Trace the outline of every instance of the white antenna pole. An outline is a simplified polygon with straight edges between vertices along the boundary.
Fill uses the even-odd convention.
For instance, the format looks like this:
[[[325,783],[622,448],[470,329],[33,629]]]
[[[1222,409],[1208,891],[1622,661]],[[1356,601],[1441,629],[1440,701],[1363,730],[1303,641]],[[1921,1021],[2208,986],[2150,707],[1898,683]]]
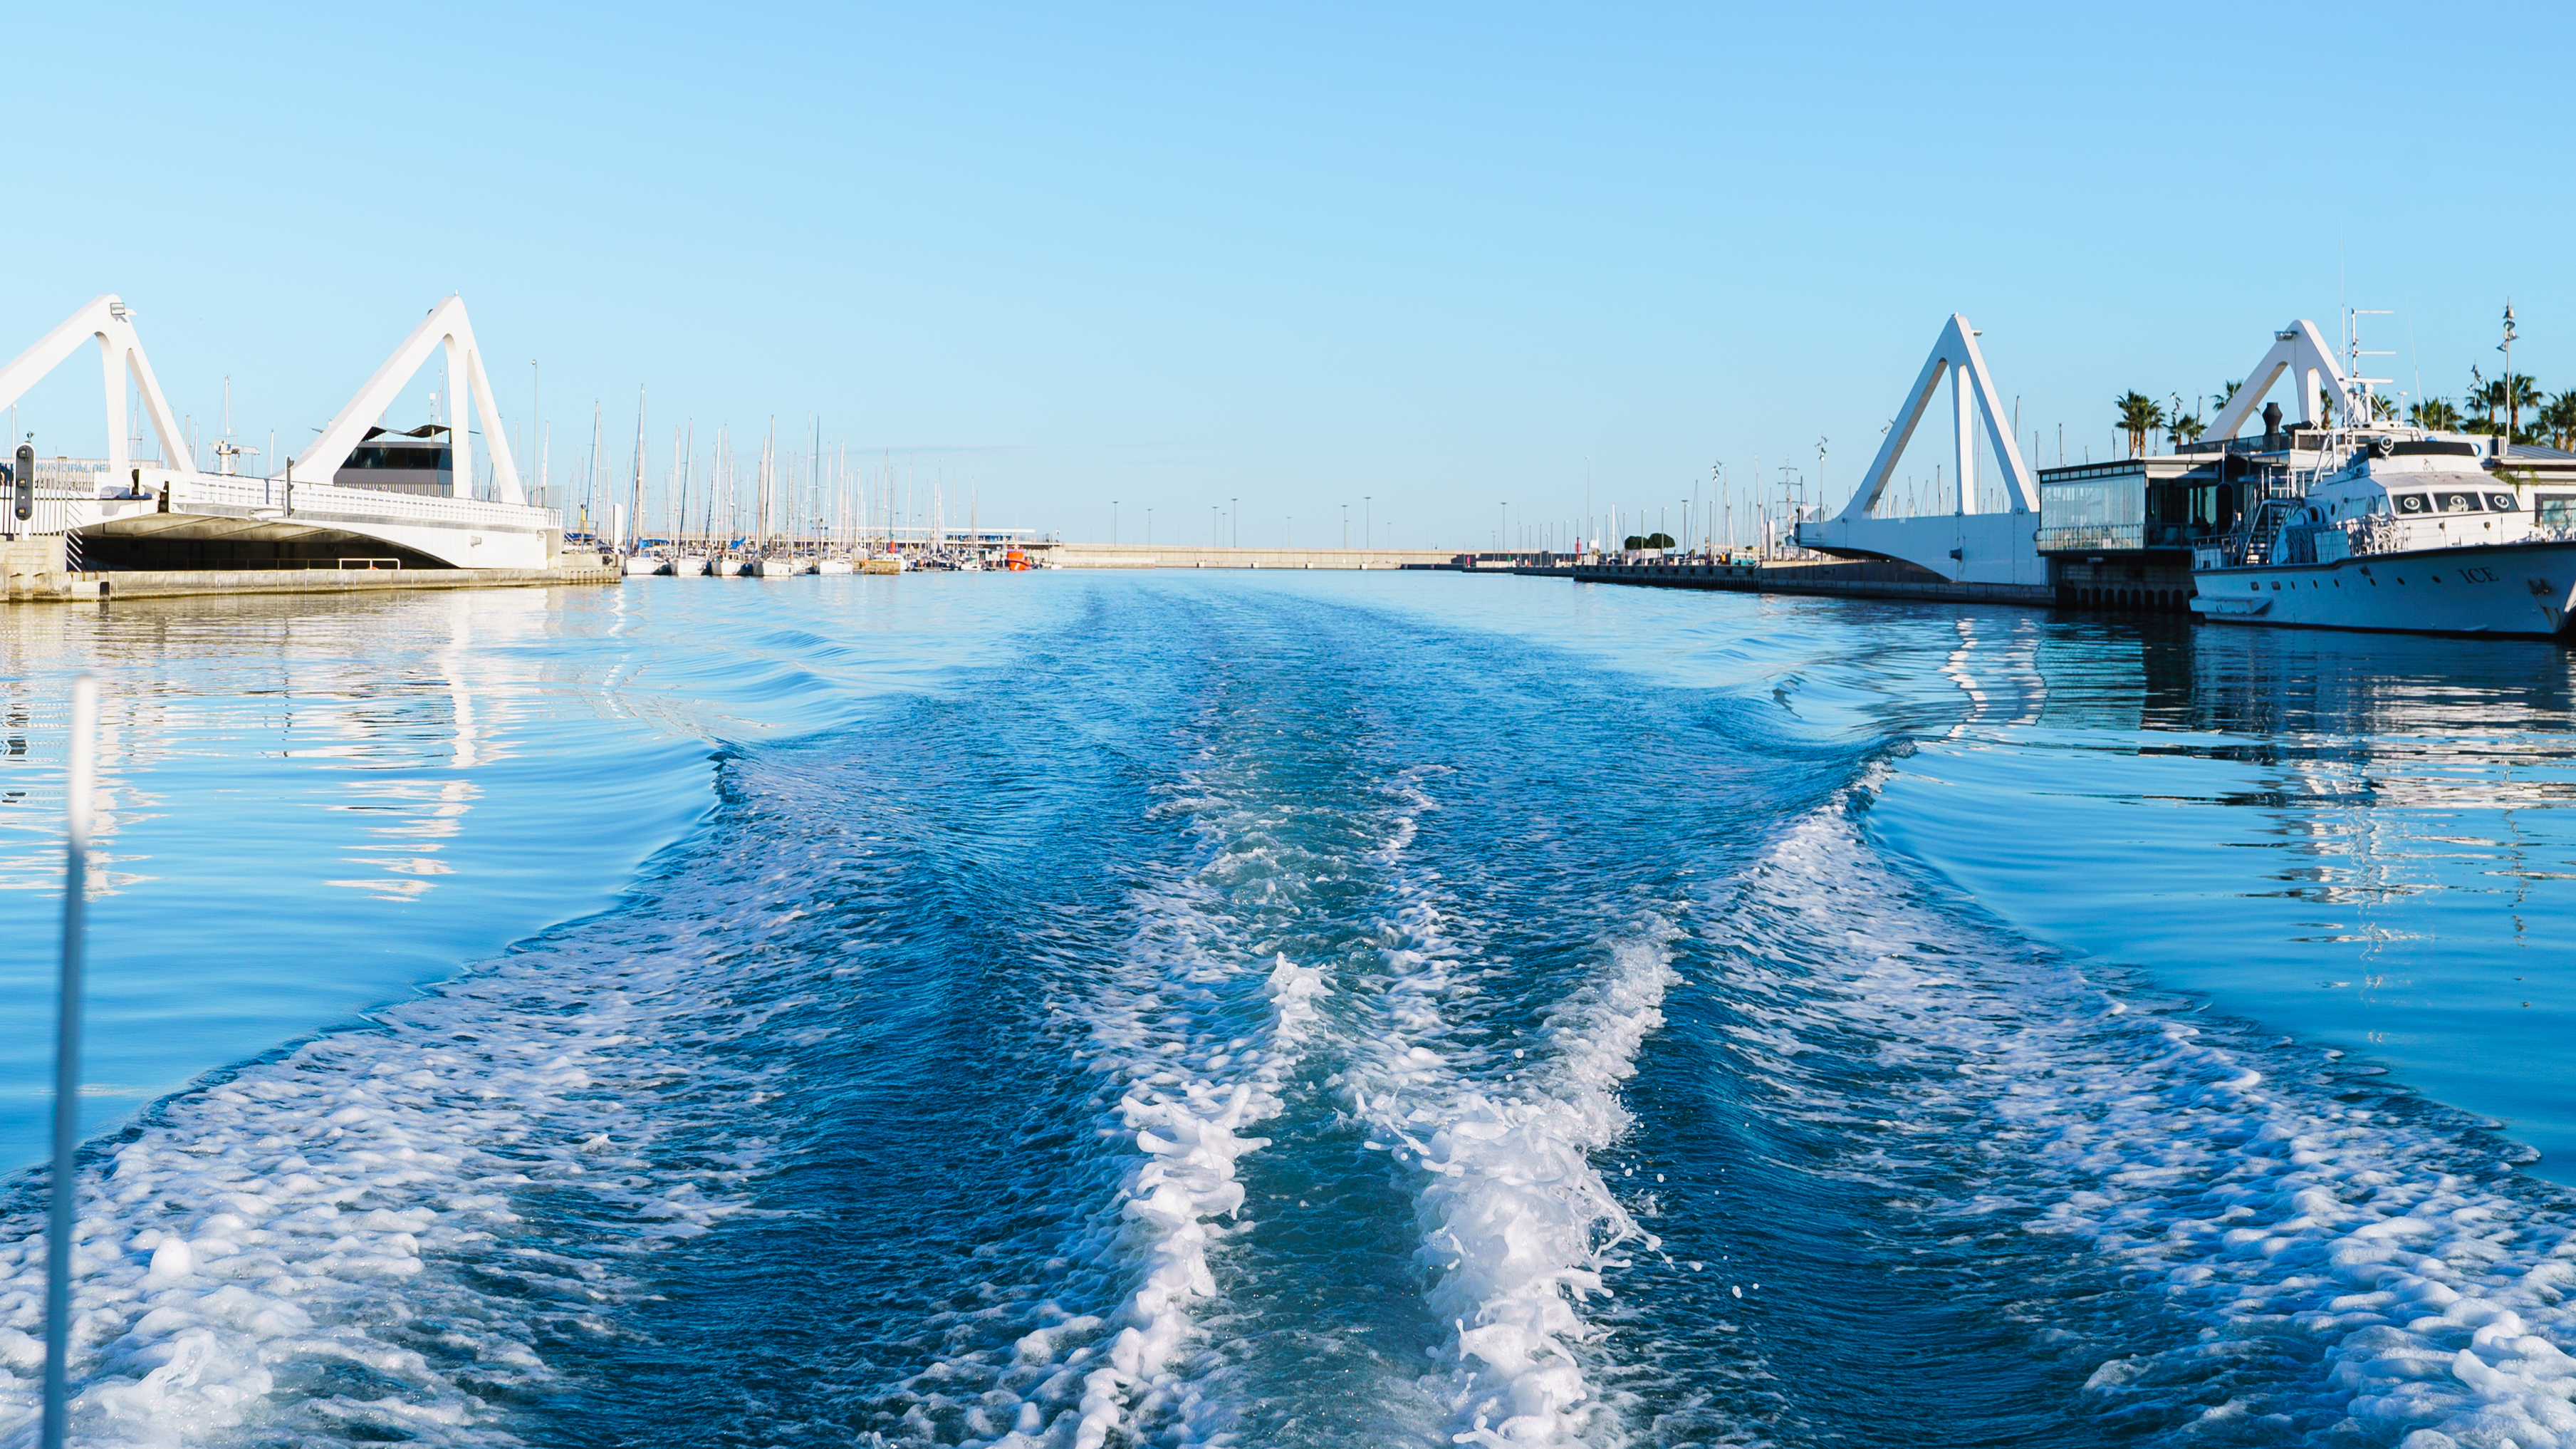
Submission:
[[[65,906],[58,997],[57,1050],[47,1260],[46,1355],[41,1442],[43,1449],[60,1449],[66,1437],[71,1272],[76,1218],[76,1155],[78,1143],[78,1096],[87,851],[89,847],[97,706],[97,677],[85,672],[73,680],[70,730],[67,741]]]

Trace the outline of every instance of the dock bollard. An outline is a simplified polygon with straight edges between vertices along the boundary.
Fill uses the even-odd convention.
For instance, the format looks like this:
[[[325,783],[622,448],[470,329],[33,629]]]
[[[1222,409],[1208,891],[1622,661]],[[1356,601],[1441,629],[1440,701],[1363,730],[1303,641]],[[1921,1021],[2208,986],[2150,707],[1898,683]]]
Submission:
[[[97,707],[97,677],[84,672],[73,680],[71,722],[67,747],[65,900],[59,993],[51,1196],[47,1251],[46,1350],[41,1449],[61,1449],[66,1434],[71,1262],[76,1216],[76,1152],[78,1144],[78,1089],[87,849],[89,844]]]

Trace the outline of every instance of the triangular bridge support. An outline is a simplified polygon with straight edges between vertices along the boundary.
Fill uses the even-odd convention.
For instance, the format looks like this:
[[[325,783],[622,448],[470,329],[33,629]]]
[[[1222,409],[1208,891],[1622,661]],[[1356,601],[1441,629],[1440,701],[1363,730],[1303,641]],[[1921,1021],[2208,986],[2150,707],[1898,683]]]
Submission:
[[[1945,376],[1951,381],[1955,439],[1953,514],[1977,513],[1977,422],[1981,420],[2004,475],[2010,513],[2034,513],[2040,508],[2035,476],[2019,453],[1992,380],[1975,340],[1977,335],[1963,315],[1952,314],[1857,490],[1839,518],[1845,522],[1866,518],[1883,493],[1892,474]]]
[[[2016,447],[2000,397],[1976,343],[1976,333],[1963,316],[1951,315],[1849,504],[1833,518],[1801,523],[1796,536],[1800,545],[1846,558],[1902,560],[1948,581],[2034,589],[2047,585],[2047,565],[2035,549],[2040,500],[2036,477]],[[1950,508],[1934,514],[1893,518],[1873,515],[1894,470],[1944,380],[1950,381],[1956,440]],[[2006,509],[1978,512],[1977,443],[1980,423],[2004,474]]]
[[[162,393],[122,299],[104,293],[87,303],[33,346],[0,369],[0,409],[13,405],[33,386],[93,340],[98,347],[103,367],[108,477],[127,478],[133,461],[129,455],[125,384],[130,377],[139,396],[141,406],[157,438],[164,462],[193,471],[197,463],[188,453],[185,435]]]
[[[2312,321],[2300,319],[2276,333],[2274,345],[2222,405],[2208,433],[2221,440],[2236,437],[2254,409],[2286,373],[2295,379],[2300,425],[2311,427],[2323,426],[2330,420],[2320,416],[2321,391],[2331,395],[2348,425],[2369,420],[2369,409],[2359,384],[2365,380],[2348,377]]]
[[[434,351],[444,347],[453,391],[464,391],[483,424],[483,436],[492,453],[493,479],[500,501],[519,505],[527,502],[507,441],[507,434],[461,297],[452,295],[435,307],[294,462],[294,472],[308,479],[330,479],[364,439],[365,432],[397,398]],[[461,399],[450,399],[454,472],[460,483],[473,477],[471,415]]]

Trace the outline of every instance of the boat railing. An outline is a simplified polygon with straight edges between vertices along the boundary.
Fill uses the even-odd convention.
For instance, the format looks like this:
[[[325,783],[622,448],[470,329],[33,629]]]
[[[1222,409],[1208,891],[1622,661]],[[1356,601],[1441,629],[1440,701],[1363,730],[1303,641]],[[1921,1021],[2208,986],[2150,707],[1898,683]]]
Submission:
[[[2303,494],[2276,493],[2261,499],[2254,509],[2241,515],[2237,529],[2202,544],[2203,549],[2213,543],[2217,546],[2223,568],[2270,563],[2274,541],[2281,532],[2290,510]]]

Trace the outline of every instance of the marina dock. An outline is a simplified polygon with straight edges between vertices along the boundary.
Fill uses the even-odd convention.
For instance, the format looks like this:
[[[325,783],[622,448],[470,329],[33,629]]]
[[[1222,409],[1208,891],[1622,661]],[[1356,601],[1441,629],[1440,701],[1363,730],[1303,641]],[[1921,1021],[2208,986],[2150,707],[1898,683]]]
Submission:
[[[619,580],[617,571],[596,566],[552,569],[432,569],[148,570],[10,575],[0,602],[85,602],[134,599],[262,594],[363,592],[607,584]]]
[[[1045,549],[1047,566],[1070,568],[1145,569],[1161,568],[1300,569],[1377,570],[1450,567],[1460,558],[1455,550],[1223,547],[1180,545],[1061,543]]]
[[[1514,568],[1513,572],[1563,576],[1579,582],[1725,591],[2052,607],[2061,602],[2056,590],[2043,585],[1946,580],[1902,562],[1872,561],[1805,562],[1801,561],[1733,562],[1666,560],[1634,563],[1607,562]]]

